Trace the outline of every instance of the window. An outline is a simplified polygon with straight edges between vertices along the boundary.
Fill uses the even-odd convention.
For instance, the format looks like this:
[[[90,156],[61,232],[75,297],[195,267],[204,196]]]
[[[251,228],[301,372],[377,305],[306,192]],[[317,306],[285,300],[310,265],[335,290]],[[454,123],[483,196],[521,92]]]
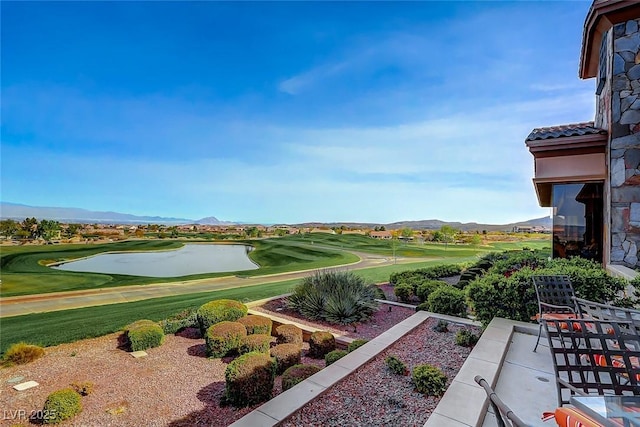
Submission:
[[[564,257],[578,256],[602,262],[603,218],[603,183],[582,183],[580,184],[554,184],[552,189],[553,213],[553,257]]]

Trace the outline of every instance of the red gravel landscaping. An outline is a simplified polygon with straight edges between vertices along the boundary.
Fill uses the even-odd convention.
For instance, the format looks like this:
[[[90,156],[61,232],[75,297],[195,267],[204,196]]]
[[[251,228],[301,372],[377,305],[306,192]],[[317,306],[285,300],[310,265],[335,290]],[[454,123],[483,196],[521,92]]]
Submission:
[[[440,398],[423,395],[414,390],[410,376],[402,376],[391,373],[383,362],[387,356],[394,355],[404,362],[411,371],[418,364],[431,364],[442,370],[448,378],[449,385],[461,367],[472,349],[455,345],[455,333],[461,329],[469,329],[476,334],[480,334],[480,328],[449,323],[449,332],[441,333],[431,330],[437,323],[437,319],[431,318],[426,321],[351,375],[332,387],[320,397],[307,404],[279,426],[422,426],[438,404]]]
[[[286,302],[286,298],[278,298],[270,301],[260,306],[253,307],[254,310],[270,314],[293,321],[311,326],[320,327],[333,333],[338,334],[352,338],[368,339],[372,339],[414,314],[415,310],[409,308],[385,304],[381,304],[369,321],[355,325],[337,325],[322,321],[310,321],[295,311],[287,308]]]

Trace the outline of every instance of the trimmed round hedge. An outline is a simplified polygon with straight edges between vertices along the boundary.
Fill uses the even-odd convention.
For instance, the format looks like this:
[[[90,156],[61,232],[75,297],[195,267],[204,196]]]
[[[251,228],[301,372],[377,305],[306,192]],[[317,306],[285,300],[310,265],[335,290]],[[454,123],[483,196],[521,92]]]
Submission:
[[[247,335],[256,334],[262,334],[271,335],[272,331],[272,325],[273,323],[271,319],[267,317],[258,315],[248,315],[237,320],[238,322],[243,324],[247,330]]]
[[[283,392],[291,388],[297,384],[308,378],[322,369],[314,365],[309,365],[299,364],[291,367],[286,370],[282,376],[282,386]]]
[[[46,399],[43,410],[44,417],[42,422],[46,424],[57,424],[74,416],[82,411],[81,396],[77,392],[70,388],[65,388],[51,393]]]
[[[276,327],[277,341],[278,344],[286,344],[284,343],[296,344],[302,347],[303,341],[303,334],[302,330],[298,327],[294,325],[288,324],[284,324]]]
[[[242,342],[239,349],[239,353],[243,354],[251,352],[267,353],[268,355],[270,349],[271,337],[270,335],[262,334],[253,334],[245,337]]]
[[[308,353],[310,357],[315,358],[324,358],[326,354],[336,349],[336,345],[335,338],[330,332],[324,331],[317,331],[312,333],[309,340],[309,344],[310,348]]]
[[[150,320],[139,320],[125,327],[125,332],[128,343],[132,351],[138,351],[160,346],[164,342],[165,336],[162,327],[157,323]]]
[[[205,341],[207,353],[209,357],[219,358],[224,356],[231,352],[239,349],[247,335],[245,327],[241,323],[228,321],[222,321],[208,328],[205,335]]]
[[[221,299],[212,301],[201,306],[197,311],[197,318],[201,332],[204,335],[209,327],[223,321],[235,321],[247,315],[248,310],[247,306],[235,300]]]
[[[276,365],[275,359],[264,353],[251,352],[240,356],[231,362],[227,367],[225,373],[226,386],[225,393],[225,401],[237,407],[242,407],[262,402],[270,399],[273,391],[275,379]]]
[[[430,396],[442,396],[446,390],[447,377],[442,371],[433,365],[423,364],[424,365],[419,365],[414,368],[412,374],[412,380],[418,392]]]
[[[277,374],[280,375],[290,367],[301,363],[301,347],[297,344],[280,344],[270,349],[270,355],[276,359],[277,367]]]

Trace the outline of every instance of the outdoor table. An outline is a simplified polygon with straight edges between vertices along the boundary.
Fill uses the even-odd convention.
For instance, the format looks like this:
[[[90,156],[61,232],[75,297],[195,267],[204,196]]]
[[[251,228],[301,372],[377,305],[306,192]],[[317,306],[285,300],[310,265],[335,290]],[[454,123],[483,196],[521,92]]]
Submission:
[[[570,402],[575,408],[583,412],[594,420],[600,423],[605,427],[618,427],[622,426],[629,427],[640,427],[640,396],[628,396],[613,395],[609,396],[572,396]]]

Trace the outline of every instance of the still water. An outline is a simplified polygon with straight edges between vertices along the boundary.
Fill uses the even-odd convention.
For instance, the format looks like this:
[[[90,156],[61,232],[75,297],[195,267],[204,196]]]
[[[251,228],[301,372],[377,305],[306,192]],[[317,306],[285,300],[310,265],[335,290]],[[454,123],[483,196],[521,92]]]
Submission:
[[[127,253],[107,253],[59,265],[53,268],[66,271],[132,275],[154,277],[176,277],[196,274],[250,270],[260,268],[248,258],[249,247],[241,245],[192,244],[188,244],[177,250]]]

